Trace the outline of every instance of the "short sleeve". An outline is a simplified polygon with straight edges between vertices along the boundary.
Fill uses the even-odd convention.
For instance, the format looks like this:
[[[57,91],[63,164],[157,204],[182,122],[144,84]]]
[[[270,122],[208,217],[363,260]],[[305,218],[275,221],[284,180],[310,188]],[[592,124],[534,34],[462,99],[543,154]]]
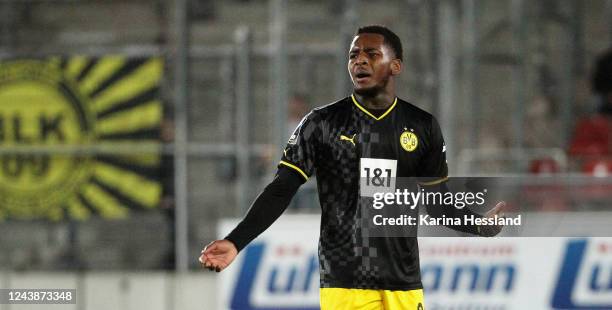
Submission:
[[[303,118],[290,137],[285,148],[279,165],[279,169],[286,167],[294,170],[303,178],[304,182],[315,173],[315,165],[316,151],[318,143],[318,139],[321,135],[320,122],[313,111]]]
[[[421,170],[419,174],[419,180],[421,185],[433,185],[445,182],[448,178],[448,169],[446,157],[446,147],[440,127],[436,119],[432,115],[431,126],[429,132],[429,137],[428,149],[421,165]]]

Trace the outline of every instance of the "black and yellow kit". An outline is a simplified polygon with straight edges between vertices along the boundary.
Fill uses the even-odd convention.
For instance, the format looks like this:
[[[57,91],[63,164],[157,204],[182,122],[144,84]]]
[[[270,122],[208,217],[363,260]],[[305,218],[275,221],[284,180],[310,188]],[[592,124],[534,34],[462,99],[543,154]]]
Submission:
[[[415,291],[421,287],[417,238],[384,237],[370,237],[361,220],[363,199],[384,188],[393,188],[396,178],[418,177],[430,184],[446,181],[448,172],[445,155],[445,145],[438,123],[432,115],[403,100],[396,98],[388,110],[376,112],[368,110],[359,103],[353,95],[334,103],[315,109],[306,116],[290,138],[279,166],[279,170],[291,170],[305,180],[315,174],[322,213],[319,246],[321,288],[338,288]]]

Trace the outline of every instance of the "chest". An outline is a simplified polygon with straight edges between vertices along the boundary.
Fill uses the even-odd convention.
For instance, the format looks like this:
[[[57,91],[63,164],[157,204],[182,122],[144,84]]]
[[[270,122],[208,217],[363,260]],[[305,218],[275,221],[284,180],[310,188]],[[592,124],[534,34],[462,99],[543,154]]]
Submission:
[[[347,121],[339,126],[330,126],[323,138],[322,153],[327,160],[335,164],[340,165],[347,169],[365,169],[358,174],[370,173],[393,174],[393,177],[407,177],[416,175],[419,168],[419,163],[427,154],[428,143],[426,130],[416,122],[412,122],[408,120],[400,121],[390,118],[382,121],[360,120]]]

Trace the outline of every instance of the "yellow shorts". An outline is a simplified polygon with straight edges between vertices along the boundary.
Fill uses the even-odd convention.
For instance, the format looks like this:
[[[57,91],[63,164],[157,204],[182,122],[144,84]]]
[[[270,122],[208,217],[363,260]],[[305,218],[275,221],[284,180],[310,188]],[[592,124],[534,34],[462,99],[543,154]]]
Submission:
[[[404,291],[378,290],[364,289],[329,288],[320,288],[320,300],[321,310],[402,310],[406,309],[411,310],[425,310],[424,306],[423,289]]]

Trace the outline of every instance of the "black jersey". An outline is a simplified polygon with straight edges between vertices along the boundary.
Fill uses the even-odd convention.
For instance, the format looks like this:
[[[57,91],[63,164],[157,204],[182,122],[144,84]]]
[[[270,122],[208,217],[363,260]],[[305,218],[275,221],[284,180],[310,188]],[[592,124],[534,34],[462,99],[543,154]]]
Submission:
[[[422,288],[420,275],[417,238],[369,237],[360,221],[360,206],[364,197],[372,194],[371,182],[376,183],[375,175],[384,176],[386,180],[402,177],[425,177],[429,183],[443,182],[448,177],[444,142],[438,123],[432,115],[403,100],[396,98],[392,105],[380,115],[376,116],[359,104],[353,95],[337,102],[315,109],[305,117],[290,138],[278,169],[292,169],[306,179],[315,173],[322,212],[319,246],[321,287],[333,287],[402,290]],[[387,182],[374,185],[394,187]]]

